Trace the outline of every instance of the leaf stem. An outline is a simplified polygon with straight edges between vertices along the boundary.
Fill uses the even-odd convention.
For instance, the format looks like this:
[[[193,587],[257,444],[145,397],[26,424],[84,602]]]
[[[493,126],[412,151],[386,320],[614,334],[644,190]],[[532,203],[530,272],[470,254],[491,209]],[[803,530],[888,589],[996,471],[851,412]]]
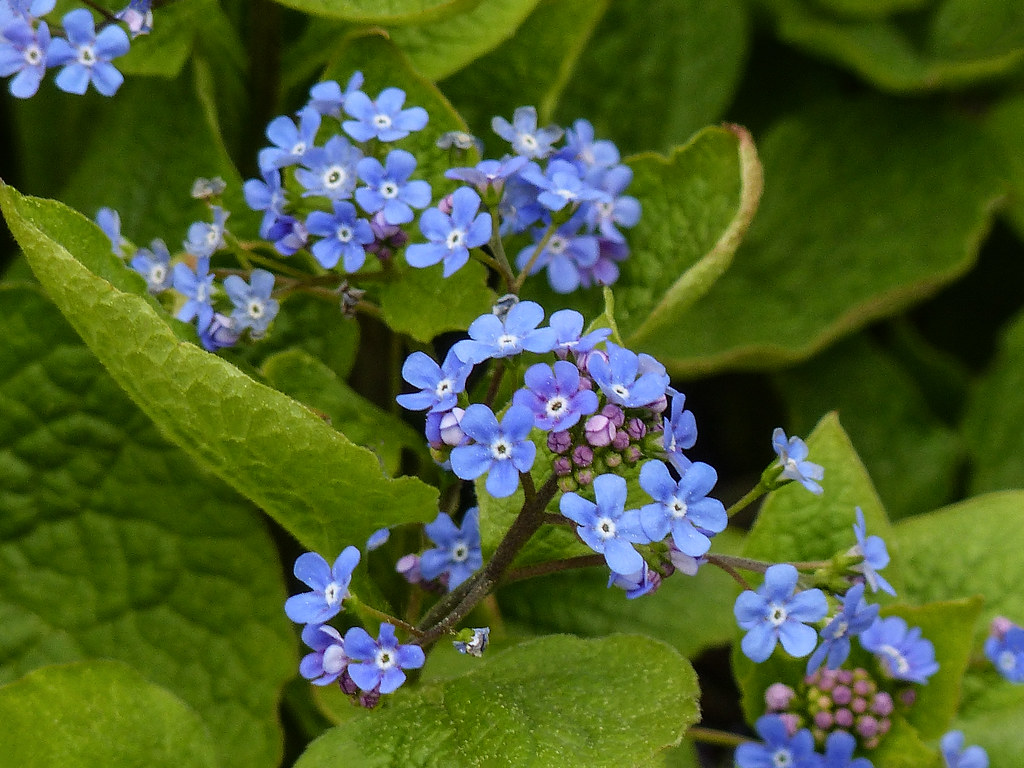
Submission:
[[[526,278],[530,273],[538,259],[557,229],[557,224],[552,222],[537,245],[529,260],[520,272],[513,285],[512,292],[518,295]]]
[[[704,727],[695,726],[688,729],[684,736],[692,741],[719,746],[728,747],[736,747],[744,743],[751,741],[751,739],[732,733]]]
[[[593,554],[540,563],[522,567],[508,572],[502,580],[502,584],[506,584],[568,570],[604,566],[607,562],[602,554]]]

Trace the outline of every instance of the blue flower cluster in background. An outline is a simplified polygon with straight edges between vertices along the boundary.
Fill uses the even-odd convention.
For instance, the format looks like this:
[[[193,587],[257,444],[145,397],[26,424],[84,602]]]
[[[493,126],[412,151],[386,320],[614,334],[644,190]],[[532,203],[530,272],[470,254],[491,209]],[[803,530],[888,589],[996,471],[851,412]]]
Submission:
[[[149,32],[152,25],[151,0],[133,0],[123,10],[104,19],[97,30],[93,13],[85,8],[74,9],[64,15],[58,27],[42,19],[54,9],[57,0],[0,0],[0,77],[10,77],[9,92],[17,98],[31,98],[37,91],[48,69],[59,69],[54,82],[60,90],[74,94],[85,94],[91,84],[96,91],[105,96],[113,96],[125,79],[110,61],[127,53],[130,46],[129,32],[132,38]]]

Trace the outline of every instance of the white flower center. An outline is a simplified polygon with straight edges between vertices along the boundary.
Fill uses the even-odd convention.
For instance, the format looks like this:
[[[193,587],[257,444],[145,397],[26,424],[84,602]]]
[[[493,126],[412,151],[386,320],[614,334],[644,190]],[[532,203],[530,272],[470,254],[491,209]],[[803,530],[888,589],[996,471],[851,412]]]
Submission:
[[[253,298],[247,303],[247,312],[249,316],[254,319],[259,319],[264,315],[265,309],[263,301],[261,299]]]
[[[596,203],[596,208],[600,218],[605,219],[609,218],[612,216],[614,209],[613,203],[606,201],[603,201]]]
[[[384,199],[393,199],[397,197],[399,192],[399,186],[393,182],[389,181],[381,185],[379,192]]]
[[[684,518],[688,511],[687,504],[683,500],[673,497],[668,506],[669,509],[673,518],[680,519]]]
[[[291,149],[291,154],[295,156],[300,156],[304,154],[308,148],[307,143],[303,141],[298,141]]]
[[[150,268],[148,282],[152,285],[162,285],[166,278],[167,270],[163,264],[155,264]]]
[[[379,113],[374,116],[372,120],[374,127],[381,131],[392,127],[392,120],[390,116],[382,113]]]
[[[440,398],[444,397],[453,391],[454,385],[451,379],[446,378],[439,381],[435,390],[435,394]]]
[[[336,231],[336,237],[340,242],[345,243],[350,242],[354,234],[352,228],[345,224],[341,224]]]
[[[903,654],[893,646],[887,644],[881,646],[879,651],[886,656],[890,673],[894,676],[901,677],[905,676],[910,670],[910,664]]]
[[[1006,650],[998,655],[998,666],[1002,671],[1007,672],[1013,671],[1016,667],[1017,663],[1015,654],[1008,650]]]
[[[207,287],[204,281],[197,284],[196,291],[195,300],[200,303],[206,303],[208,295],[207,292]]]
[[[462,247],[464,243],[466,234],[464,230],[460,229],[454,229],[446,236],[446,247],[451,250]]]
[[[548,251],[555,255],[562,255],[567,249],[570,241],[564,236],[555,234],[557,235],[552,236],[548,243],[547,248]]]
[[[616,532],[616,524],[611,518],[603,517],[598,520],[595,526],[595,531],[601,538],[606,540],[614,537]]]
[[[498,338],[498,347],[503,350],[513,349],[517,346],[518,340],[516,336],[509,334],[504,334]]]
[[[328,605],[333,606],[341,603],[344,593],[339,584],[332,581],[324,588],[324,596]]]
[[[44,58],[41,50],[37,44],[32,43],[24,50],[24,59],[29,66],[36,66],[40,64]]]
[[[506,460],[511,458],[512,446],[510,442],[505,438],[500,438],[491,444],[491,451],[492,455],[495,460]]]
[[[523,148],[532,151],[538,148],[539,144],[535,136],[528,133],[523,133],[519,135],[519,142]]]
[[[628,398],[630,394],[629,389],[623,385],[617,384],[611,387],[613,393],[618,397],[624,400]]]
[[[396,665],[397,662],[391,651],[387,649],[380,649],[376,655],[375,662],[377,667],[382,670],[386,670]]]
[[[220,239],[220,232],[216,227],[212,226],[206,232],[205,241],[207,245],[212,247],[217,245]]]
[[[460,563],[468,559],[469,552],[469,548],[463,541],[459,541],[451,548],[451,559],[453,562]]]
[[[788,613],[784,606],[777,603],[770,603],[768,607],[768,619],[771,624],[776,627],[781,626],[788,619]]]
[[[344,185],[348,177],[346,170],[341,165],[333,165],[326,169],[323,175],[323,184],[326,189],[337,189]]]
[[[792,753],[787,749],[783,748],[774,752],[771,757],[773,768],[790,768],[794,763]]]
[[[79,48],[78,55],[78,62],[87,67],[92,67],[97,61],[94,49],[92,45],[84,45]]]
[[[569,408],[569,401],[564,397],[560,395],[556,395],[547,402],[545,407],[546,413],[549,418],[556,419],[562,417]]]
[[[848,622],[841,618],[837,617],[835,621],[835,628],[832,630],[833,638],[837,638],[845,636],[848,632],[849,626]]]

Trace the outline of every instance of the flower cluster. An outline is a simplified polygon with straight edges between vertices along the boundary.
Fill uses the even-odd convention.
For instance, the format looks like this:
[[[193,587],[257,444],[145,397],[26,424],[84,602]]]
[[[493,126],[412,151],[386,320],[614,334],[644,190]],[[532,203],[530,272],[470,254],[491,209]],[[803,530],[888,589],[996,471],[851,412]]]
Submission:
[[[464,582],[483,565],[479,524],[479,509],[473,506],[464,514],[461,526],[456,525],[447,513],[440,513],[434,521],[424,526],[424,532],[435,546],[418,555],[411,554],[399,559],[395,569],[410,583],[429,586],[432,581],[450,592]]]
[[[28,98],[35,95],[48,69],[60,69],[54,82],[61,91],[83,95],[91,84],[96,91],[105,96],[113,96],[125,79],[110,61],[127,53],[130,46],[129,33],[132,38],[149,32],[152,25],[151,0],[133,0],[122,10],[103,23],[98,31],[91,11],[85,8],[72,9],[63,16],[59,27],[53,27],[42,18],[54,10],[57,0],[0,0],[0,76],[10,77],[9,92],[17,98]],[[114,20],[124,24],[127,32],[118,25]]]

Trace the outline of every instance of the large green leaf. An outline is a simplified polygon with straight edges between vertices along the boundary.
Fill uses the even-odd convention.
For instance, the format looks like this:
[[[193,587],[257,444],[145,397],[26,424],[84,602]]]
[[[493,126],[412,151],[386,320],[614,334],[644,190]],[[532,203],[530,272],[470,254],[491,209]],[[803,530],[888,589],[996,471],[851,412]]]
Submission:
[[[1019,129],[1024,122],[1024,96],[1015,95],[1007,98],[997,104],[987,116],[984,124],[986,130],[1002,148],[1006,166],[1006,171],[1011,184],[1011,193],[1006,212],[1009,219],[1015,228],[1019,236],[1024,237],[1024,133]]]
[[[730,102],[741,75],[747,48],[747,7],[739,0],[717,0],[711,3],[700,0],[618,0],[612,3],[581,56],[576,75],[568,84],[555,116],[567,124],[580,116],[593,122],[599,135],[614,139],[623,151],[664,150],[685,141],[699,129],[719,119]]]
[[[1010,326],[1001,339],[998,355],[990,370],[978,383],[969,400],[969,407],[964,419],[963,429],[972,462],[970,488],[973,493],[1014,488],[1024,488],[1024,465],[1020,459],[1024,450],[1024,434],[1019,427],[1024,421],[1024,399],[1020,397],[1024,381],[1024,315],[1020,315]]]
[[[844,65],[882,89],[899,92],[929,90],[960,87],[1017,71],[1024,60],[1024,10],[1016,0],[942,0],[932,13],[905,20],[898,18],[846,18],[816,9],[807,0],[763,0],[777,16],[777,32],[781,38]]]
[[[398,27],[390,31],[390,37],[408,56],[414,68],[427,78],[435,81],[445,78],[496,47],[509,38],[538,4],[539,0],[478,0],[474,7],[454,17],[431,23],[412,26]]]
[[[644,763],[666,747],[679,743],[683,730],[697,719],[697,680],[689,663],[666,645],[645,637],[621,635],[592,641],[558,635],[530,641],[484,660],[469,674],[398,696],[388,709],[348,721],[316,740],[297,763],[297,768],[336,766],[340,754],[349,763],[370,768],[395,766],[443,768],[562,766],[566,768],[617,768]]]
[[[516,107],[533,104],[537,109],[539,122],[544,125],[550,120],[562,89],[572,80],[571,75],[596,23],[608,5],[607,0],[548,0],[537,5],[535,9],[510,39],[471,67],[463,69],[443,83],[443,88],[484,141],[495,149],[490,156],[500,156],[508,146],[490,128],[491,117],[497,115],[510,119]]]
[[[130,84],[132,77],[149,76],[174,77],[178,75],[192,51],[195,40],[209,25],[211,15],[224,15],[218,3],[213,0],[178,0],[155,15],[153,29],[148,35],[136,39],[126,55],[117,59],[116,67],[128,77],[126,84]],[[123,91],[118,96],[123,98]]]
[[[1003,181],[989,143],[976,127],[921,106],[876,99],[817,104],[777,124],[761,145],[768,185],[760,211],[737,254],[734,267],[663,336],[666,362],[679,372],[702,373],[724,368],[775,366],[805,358],[837,338],[877,318],[891,314],[931,294],[969,269],[991,221],[993,209],[1003,196]]]
[[[1019,762],[1021,751],[1021,734],[1024,729],[1024,686],[1009,683],[1001,677],[991,667],[985,672],[970,673],[965,680],[963,702],[952,727],[965,732],[965,744],[979,744],[986,750],[992,766],[1011,766]]]
[[[793,432],[802,434],[811,429],[821,413],[833,410],[839,411],[845,429],[855,444],[890,515],[895,518],[930,510],[952,499],[962,454],[959,438],[951,428],[941,422],[927,404],[916,382],[893,356],[862,334],[837,345],[800,366],[781,373],[777,380],[779,394],[787,404],[789,413],[788,423]]]
[[[277,765],[283,739],[275,717],[279,687],[295,673],[295,639],[281,608],[285,595],[276,550],[252,506],[162,438],[148,418],[133,405],[38,288],[1,286],[0,369],[4,372],[0,390],[0,640],[0,683],[43,665],[80,659],[113,658],[129,664],[151,681],[167,688],[198,712],[216,737],[222,764]],[[57,698],[66,711],[73,710],[68,694]],[[10,763],[6,740],[2,763]]]
[[[283,5],[296,9],[313,16],[371,24],[395,24],[422,23],[451,16],[474,7],[479,0],[275,0]]]
[[[177,338],[168,323],[147,298],[126,292],[84,266],[75,254],[122,272],[100,231],[76,213],[55,202],[25,198],[9,187],[1,188],[0,199],[6,219],[45,289],[114,378],[171,440],[273,516],[305,546],[329,556],[348,544],[359,543],[383,524],[430,520],[436,513],[436,490],[413,478],[387,479],[372,453],[352,443],[299,403],[249,378],[223,360]]]
[[[145,680],[137,671],[113,662],[101,661],[46,667],[0,689],[0,719],[4,724],[3,765],[25,768],[48,768],[57,764],[85,768],[132,768],[143,765],[153,768],[209,768],[230,763],[217,761],[215,742],[197,715],[171,693]]]

